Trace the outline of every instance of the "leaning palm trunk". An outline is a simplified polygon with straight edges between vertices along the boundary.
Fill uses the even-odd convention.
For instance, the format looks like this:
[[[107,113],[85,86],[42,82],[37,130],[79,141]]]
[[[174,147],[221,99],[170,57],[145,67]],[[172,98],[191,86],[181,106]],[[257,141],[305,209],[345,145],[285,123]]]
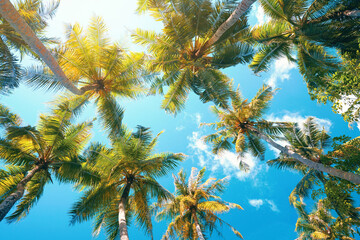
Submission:
[[[118,217],[119,225],[120,239],[123,240],[129,240],[128,232],[127,229],[127,225],[125,209],[126,203],[124,199],[121,199],[119,206],[119,212]]]
[[[8,22],[23,39],[36,54],[41,58],[52,71],[56,76],[61,83],[69,90],[73,93],[80,95],[84,93],[84,91],[80,90],[74,86],[74,84],[70,81],[68,79],[55,59],[52,55],[46,48],[40,40],[29,26],[23,19],[18,12],[14,7],[9,0],[0,0],[0,13],[3,18]]]
[[[360,175],[355,174],[350,172],[346,172],[323,164],[312,161],[294,152],[288,148],[280,145],[264,134],[259,131],[253,127],[249,126],[248,128],[260,138],[267,142],[268,143],[272,146],[281,151],[288,156],[293,158],[298,161],[310,168],[318,171],[327,173],[330,175],[335,176],[340,178],[351,182],[355,184],[360,184]]]
[[[244,0],[239,3],[239,4],[227,20],[223,23],[220,26],[214,34],[200,49],[197,53],[198,56],[201,52],[202,52],[210,47],[219,40],[224,33],[235,24],[238,19],[245,13],[256,0]]]
[[[119,206],[119,210],[118,217],[119,227],[120,239],[123,240],[129,240],[128,232],[127,228],[126,213],[126,205],[127,201],[130,191],[131,183],[127,183],[124,190],[120,200]]]
[[[199,238],[199,240],[205,240],[205,239],[201,230],[201,228],[199,224],[197,216],[195,211],[192,212],[192,213],[194,221],[197,234]]]
[[[27,184],[37,172],[41,169],[41,165],[36,165],[33,169],[29,171],[23,179],[17,184],[16,191],[8,196],[4,200],[0,205],[0,222],[1,222],[17,201],[23,197],[25,190]]]

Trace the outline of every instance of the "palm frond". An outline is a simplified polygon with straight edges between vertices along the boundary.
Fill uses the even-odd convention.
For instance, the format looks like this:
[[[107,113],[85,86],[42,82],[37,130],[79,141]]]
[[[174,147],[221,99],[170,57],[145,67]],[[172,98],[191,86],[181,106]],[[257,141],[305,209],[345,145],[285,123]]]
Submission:
[[[21,122],[22,122],[21,118],[17,115],[11,112],[8,108],[1,104],[0,105],[0,126],[5,128],[9,126],[20,126]]]
[[[0,66],[0,93],[5,94],[6,94],[10,93],[13,89],[18,87],[22,76],[22,69],[16,56],[12,53],[8,47],[2,39],[0,39],[0,57],[1,61]]]
[[[37,158],[30,152],[23,149],[12,142],[8,140],[2,139],[0,139],[0,157],[7,163],[21,166],[25,166],[33,164],[37,162]]]
[[[19,167],[12,165],[6,165],[6,170],[1,170],[0,173],[0,202],[1,202],[15,190],[16,190],[17,184],[21,181],[24,176],[26,171],[25,171],[24,167]]]
[[[212,64],[218,69],[230,67],[239,64],[244,64],[250,62],[253,56],[254,52],[254,51],[251,45],[244,43],[238,43],[232,44],[230,43],[223,46],[219,46],[219,51],[218,49],[212,60]]]
[[[99,207],[108,205],[116,194],[116,192],[113,185],[102,185],[95,187],[86,191],[83,197],[73,205],[69,213],[71,217],[71,224],[75,224],[77,222],[82,222],[87,220],[94,216],[97,212]]]
[[[48,175],[41,173],[43,172],[38,172],[31,180],[29,184],[28,184],[26,188],[27,192],[23,198],[21,200],[17,206],[15,211],[9,216],[6,218],[9,223],[16,221],[18,221],[25,217],[29,212],[32,207],[36,204],[42,195],[45,187],[45,184],[50,181],[50,178],[48,178]],[[47,170],[43,170],[41,171],[45,171]]]
[[[308,196],[310,192],[310,191],[316,183],[316,171],[314,170],[308,170],[308,171],[302,178],[298,183],[291,193],[289,197],[289,199],[290,203],[294,205],[295,202],[298,201],[299,198],[303,198]]]
[[[253,118],[258,119],[259,119],[269,107],[270,105],[270,101],[272,100],[277,89],[273,90],[271,86],[265,85],[263,85],[258,91],[254,97],[249,104],[251,111],[250,113]]]
[[[284,9],[281,7],[285,6],[281,4],[276,0],[261,0],[260,2],[266,14],[269,15],[272,19],[281,20],[279,21],[286,19],[286,16],[284,12]]]
[[[269,68],[269,64],[271,60],[279,58],[283,56],[291,56],[290,51],[291,53],[290,44],[285,42],[280,42],[282,43],[273,43],[264,46],[254,55],[252,63],[248,66],[256,73],[260,73],[259,72],[268,70]]]
[[[100,119],[103,121],[103,124],[105,128],[108,132],[110,136],[115,138],[121,136],[123,133],[123,129],[122,122],[124,111],[117,103],[115,99],[108,95],[107,97],[97,99],[99,107],[98,107],[100,115]]]
[[[49,69],[42,67],[36,66],[32,66],[34,67],[28,67],[24,72],[24,77],[25,83],[31,87],[35,90],[40,89],[44,89],[44,90],[57,92],[57,91],[65,89],[65,87],[62,83]]]
[[[191,78],[191,73],[187,71],[182,73],[179,77],[179,80],[174,84],[170,86],[170,88],[166,94],[161,106],[162,108],[171,113],[176,113],[182,109],[183,107],[184,109],[185,102],[188,96],[189,88],[188,81],[187,83],[187,78]]]

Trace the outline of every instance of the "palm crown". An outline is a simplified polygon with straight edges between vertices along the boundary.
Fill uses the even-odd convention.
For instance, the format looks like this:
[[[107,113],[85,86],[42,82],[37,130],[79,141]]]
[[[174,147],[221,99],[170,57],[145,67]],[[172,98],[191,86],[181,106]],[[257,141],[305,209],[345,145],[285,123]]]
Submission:
[[[241,154],[249,150],[254,156],[262,157],[265,151],[265,147],[261,142],[259,137],[253,133],[253,129],[266,133],[269,137],[276,138],[281,133],[288,128],[291,124],[283,122],[270,122],[263,119],[263,114],[269,106],[270,102],[275,92],[271,87],[264,85],[250,102],[246,99],[242,98],[238,90],[232,94],[232,106],[228,108],[223,108],[213,107],[212,111],[218,116],[220,121],[215,123],[203,124],[205,125],[212,126],[217,132],[209,135],[205,137],[205,141],[213,144],[213,152],[217,153],[222,150],[231,150],[235,144],[235,151]],[[240,161],[240,166],[246,170],[247,168],[246,164]]]
[[[85,151],[85,158],[94,171],[102,176],[101,181],[94,186],[87,187],[84,196],[73,207],[71,211],[72,219],[72,223],[84,221],[90,218],[94,217],[95,221],[94,226],[94,233],[98,234],[101,228],[105,227],[109,239],[115,239],[119,234],[122,239],[129,239],[122,237],[127,237],[126,223],[129,223],[132,216],[136,216],[136,221],[144,228],[147,233],[152,235],[152,226],[149,208],[150,198],[167,199],[172,195],[158,183],[155,178],[166,175],[171,170],[175,168],[184,157],[184,154],[165,153],[153,154],[159,134],[153,139],[149,129],[139,126],[136,132],[131,133],[130,131],[124,129],[124,135],[117,139],[112,139],[112,144],[111,149],[99,144],[94,144]],[[118,217],[126,211],[124,218]]]
[[[327,84],[324,78],[335,71],[340,61],[338,57],[330,54],[334,52],[334,48],[342,50],[344,52],[354,52],[358,49],[357,40],[359,36],[359,18],[351,16],[350,12],[358,7],[358,1],[328,1],[330,0],[319,1],[315,0],[309,1],[302,0],[298,1],[280,1],[276,0],[266,1],[260,1],[265,11],[272,19],[268,22],[261,26],[256,26],[252,31],[252,35],[255,40],[262,44],[260,50],[254,57],[253,62],[249,65],[256,73],[268,69],[271,60],[283,56],[287,57],[290,61],[297,61],[301,73],[305,78],[308,84],[309,93],[314,93]],[[297,54],[296,59],[293,56],[294,48]]]
[[[92,100],[95,101],[100,117],[104,124],[105,128],[112,129],[112,133],[119,133],[121,128],[121,123],[124,111],[118,104],[115,97],[121,97],[134,98],[143,92],[143,79],[152,76],[141,69],[144,58],[144,54],[128,53],[117,44],[111,44],[106,32],[106,27],[102,19],[98,17],[94,17],[85,32],[77,23],[73,26],[69,26],[67,33],[67,41],[55,51],[60,66],[70,81],[77,85],[81,86],[81,90],[86,92],[81,96],[67,95],[56,100],[58,104],[65,104],[68,102],[78,102],[77,112],[80,112],[87,103]],[[47,73],[34,71],[32,77],[27,82],[37,88],[57,89],[63,87],[62,83],[58,81],[51,75]]]
[[[55,176],[60,182],[76,182],[83,177],[83,182],[90,182],[94,181],[93,177],[82,171],[82,161],[77,157],[81,150],[90,138],[90,131],[92,124],[92,120],[78,124],[71,124],[72,114],[70,108],[65,109],[57,108],[49,115],[41,115],[40,119],[36,127],[21,125],[21,119],[6,108],[1,105],[0,112],[0,119],[1,126],[5,127],[5,137],[0,139],[0,157],[5,161],[8,172],[2,171],[2,175],[0,179],[0,213],[1,221],[17,200],[21,199],[15,212],[7,218],[9,221],[18,220],[25,216],[42,195],[45,185],[52,180],[51,176]],[[27,193],[23,197],[25,189]]]
[[[204,234],[206,230],[211,234],[214,230],[220,234],[222,233],[217,228],[217,223],[228,225],[238,237],[242,238],[242,236],[237,230],[217,216],[217,214],[226,212],[233,208],[243,209],[240,205],[223,201],[218,195],[224,191],[226,182],[226,178],[218,180],[214,178],[210,178],[205,180],[204,176],[205,172],[205,168],[199,171],[195,168],[194,167],[188,180],[186,173],[181,170],[178,174],[178,176],[174,176],[175,192],[174,198],[156,203],[153,210],[157,212],[156,219],[160,220],[167,219],[171,220],[163,239],[177,239],[176,236],[180,239],[204,239]]]
[[[218,1],[214,3],[208,0],[194,1],[159,1],[139,1],[139,11],[149,10],[155,19],[162,22],[164,26],[162,33],[158,33],[138,29],[133,35],[135,42],[145,45],[153,56],[148,67],[153,71],[160,72],[164,75],[152,82],[151,93],[162,92],[164,87],[169,86],[162,105],[165,110],[172,112],[176,112],[183,108],[190,90],[197,94],[203,102],[212,101],[218,105],[225,106],[230,93],[229,80],[219,69],[236,65],[236,64],[248,62],[252,56],[252,47],[241,41],[248,37],[248,27],[246,17],[242,17],[228,30],[222,36],[214,45],[204,47],[208,39],[214,34],[217,29],[230,15],[237,5],[234,1]]]

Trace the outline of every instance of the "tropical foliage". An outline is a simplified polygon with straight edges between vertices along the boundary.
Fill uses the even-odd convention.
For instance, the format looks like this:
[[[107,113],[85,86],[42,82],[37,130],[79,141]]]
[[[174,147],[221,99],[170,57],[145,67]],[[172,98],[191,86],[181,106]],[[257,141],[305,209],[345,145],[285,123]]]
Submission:
[[[358,186],[323,173],[314,169],[310,169],[306,166],[281,153],[279,157],[273,160],[267,161],[269,165],[277,167],[281,169],[287,168],[299,171],[303,176],[290,195],[289,199],[291,204],[296,205],[299,200],[310,196],[315,200],[321,198],[322,203],[328,210],[333,209],[341,217],[350,217],[354,219],[358,219],[359,215],[355,207],[353,206],[354,202],[353,197],[357,196],[356,192],[360,190]],[[338,145],[333,144],[343,138],[336,138],[332,141],[325,129],[321,129],[314,118],[308,118],[306,122],[301,126],[297,126],[284,134],[289,144],[288,147],[299,154],[313,161],[319,162],[325,164],[333,164],[337,167],[345,170],[345,165],[347,171],[359,174],[359,164],[355,160],[359,153],[358,144],[359,140],[355,139]],[[352,161],[349,157],[352,155]]]
[[[116,239],[119,235],[121,239],[128,239],[127,226],[133,218],[144,229],[146,233],[152,236],[152,226],[149,206],[151,199],[156,197],[158,200],[169,199],[172,195],[156,181],[156,178],[166,175],[169,171],[175,168],[184,157],[184,154],[166,153],[153,154],[160,133],[154,139],[148,128],[138,126],[137,132],[131,132],[125,129],[123,135],[116,139],[112,139],[112,145],[110,149],[100,143],[92,144],[85,152],[84,157],[88,165],[96,173],[101,176],[101,180],[96,185],[85,187],[85,192],[83,196],[73,207],[71,211],[72,223],[85,221],[94,217],[94,235],[99,234],[100,230],[104,227],[108,239]]]
[[[326,89],[317,89],[315,97],[320,101],[324,103],[328,101],[333,102],[333,110],[338,113],[342,115],[345,121],[352,122],[359,121],[360,110],[358,105],[360,100],[358,95],[359,91],[360,59],[360,50],[357,50],[357,52],[352,54],[348,53],[344,53],[342,56],[342,63],[339,69],[332,75],[327,77],[326,80],[327,85]]]
[[[77,111],[80,112],[90,101],[94,101],[97,107],[101,120],[103,120],[105,128],[120,130],[124,110],[117,104],[116,97],[135,98],[144,91],[144,78],[148,78],[152,75],[146,73],[141,67],[145,58],[144,54],[136,53],[129,53],[117,44],[111,42],[107,34],[107,29],[103,21],[100,17],[94,17],[85,32],[78,23],[73,26],[68,26],[66,34],[67,38],[66,42],[56,49],[56,54],[59,64],[70,81],[79,86],[86,92],[82,95],[66,95],[57,100],[59,104],[66,104],[66,102],[78,102]],[[34,69],[33,77],[28,80],[28,83],[36,88],[42,88],[56,90],[63,87],[62,83],[58,81],[48,72]]]
[[[355,235],[359,232],[360,221],[355,219],[349,218],[336,218],[332,216],[330,211],[326,208],[321,200],[316,204],[316,207],[310,214],[306,212],[304,204],[301,202],[296,202],[296,208],[299,215],[299,218],[296,224],[296,230],[300,236],[296,239],[298,240],[328,239],[331,240],[340,239],[355,240]]]
[[[285,131],[293,125],[286,122],[271,122],[263,119],[263,114],[269,106],[270,102],[276,90],[274,91],[268,86],[264,85],[250,102],[246,99],[243,99],[238,89],[232,96],[231,108],[224,108],[212,107],[212,112],[219,118],[219,122],[206,124],[203,125],[211,126],[216,132],[205,137],[205,141],[212,144],[212,151],[216,154],[223,150],[233,150],[234,146],[237,153],[242,154],[246,152],[250,152],[257,157],[263,158],[265,151],[265,147],[261,141],[260,137],[253,133],[251,127],[266,134],[273,139],[276,139],[281,136],[281,133]],[[245,170],[249,168],[244,162],[240,162],[240,167]]]
[[[305,78],[309,92],[313,98],[317,97],[318,92],[325,94],[327,90],[333,84],[328,84],[327,78],[337,70],[341,59],[335,53],[336,49],[342,53],[355,54],[359,47],[357,42],[359,37],[360,18],[357,13],[359,5],[357,0],[342,1],[318,0],[305,1],[305,0],[296,1],[260,0],[261,5],[271,20],[261,26],[256,26],[252,31],[252,35],[253,39],[261,44],[259,51],[256,53],[250,66],[256,73],[268,69],[272,60],[281,57],[286,57],[289,61],[293,61],[297,62],[300,72]],[[296,57],[293,55],[296,51]]]
[[[320,162],[310,156],[302,155],[291,149],[283,146],[274,141],[282,137],[282,134],[291,129],[293,124],[286,122],[273,122],[262,119],[265,111],[269,106],[275,92],[271,87],[264,85],[250,102],[246,99],[243,100],[238,89],[232,96],[232,108],[221,108],[213,107],[212,109],[219,119],[219,122],[211,123],[204,125],[212,126],[216,132],[205,137],[205,141],[213,144],[213,152],[217,153],[221,150],[231,150],[235,144],[235,151],[241,154],[248,151],[258,157],[263,156],[265,149],[260,140],[263,140],[275,148],[279,150],[285,155],[297,162],[317,171],[325,172],[331,175],[347,180],[356,184],[360,184],[360,175],[358,174],[342,170],[341,167],[332,166]],[[240,162],[240,167],[246,169],[248,168],[245,163]]]
[[[175,113],[183,108],[190,90],[197,94],[203,102],[212,101],[216,104],[225,107],[231,90],[229,86],[230,81],[219,69],[229,67],[241,63],[246,63],[250,61],[253,53],[252,47],[244,42],[249,36],[247,19],[244,15],[212,45],[203,47],[213,35],[218,28],[230,15],[237,5],[236,1],[212,1],[208,0],[196,1],[141,1],[139,12],[147,10],[157,21],[161,21],[164,26],[161,33],[137,29],[133,35],[135,42],[145,46],[153,57],[149,63],[149,70],[164,74],[152,81],[150,93],[163,93],[163,87],[169,87],[166,93],[161,107],[170,112]]]
[[[345,136],[331,138],[328,132],[319,127],[314,117],[309,118],[302,127],[294,123],[268,121],[264,115],[277,89],[264,85],[251,100],[245,99],[222,70],[240,64],[250,63],[250,68],[256,73],[267,70],[273,60],[282,57],[298,64],[300,72],[304,77],[311,97],[323,103],[331,100],[334,109],[350,122],[359,121],[359,103],[358,94],[360,18],[359,0],[260,0],[259,3],[270,20],[261,26],[257,25],[250,29],[247,15],[254,0],[138,0],[138,13],[148,13],[163,26],[161,32],[138,29],[131,33],[134,41],[147,48],[147,54],[128,51],[110,40],[104,21],[101,17],[93,17],[85,30],[78,24],[67,26],[64,43],[54,46],[50,52],[45,45],[56,42],[46,36],[45,30],[60,1],[50,1],[47,6],[39,0],[18,0],[14,7],[10,0],[0,0],[0,93],[8,95],[25,75],[29,86],[58,92],[66,88],[76,95],[64,94],[55,100],[50,114],[41,114],[37,126],[27,125],[6,107],[0,104],[0,222],[7,216],[8,223],[24,218],[44,193],[46,184],[52,182],[71,183],[84,194],[73,206],[70,212],[72,224],[93,219],[93,234],[98,235],[103,228],[108,239],[129,240],[128,227],[134,222],[153,240],[152,216],[170,222],[162,239],[209,239],[214,232],[222,236],[224,226],[230,228],[238,238],[244,238],[235,228],[217,215],[233,208],[242,209],[238,204],[223,201],[219,195],[225,191],[226,179],[205,178],[205,168],[199,171],[193,167],[189,179],[183,169],[174,178],[176,193],[172,194],[157,181],[176,168],[186,156],[180,153],[155,153],[160,133],[154,137],[149,128],[138,126],[135,131],[128,130],[122,123],[124,111],[117,101],[122,98],[135,99],[143,94],[165,94],[161,107],[172,114],[182,110],[191,91],[198,95],[201,101],[216,104],[212,109],[220,121],[209,124],[216,132],[205,137],[205,142],[212,144],[214,155],[226,150],[233,150],[242,157],[249,151],[253,156],[264,159],[266,149],[263,141],[280,151],[278,158],[266,162],[272,166],[298,171],[303,176],[288,197],[300,216],[295,227],[300,239],[355,239],[360,233],[360,216],[357,199],[360,193],[360,137],[352,139]],[[87,145],[94,119],[79,123],[74,120],[89,102],[95,103],[100,120],[108,135],[109,144],[95,143]],[[44,65],[23,70],[20,59],[26,54],[43,61]],[[304,204],[311,197],[316,209],[309,213]],[[250,170],[249,166],[240,160],[239,165],[242,170]],[[206,145],[201,143],[207,154]]]
[[[53,181],[53,176],[60,182],[77,182],[81,179],[85,182],[91,182],[95,181],[96,177],[88,174],[82,168],[82,162],[78,155],[89,139],[92,125],[92,121],[87,121],[82,123],[76,124],[71,123],[73,115],[70,105],[65,108],[55,108],[51,114],[47,115],[41,115],[37,126],[23,125],[20,117],[12,113],[5,106],[0,106],[0,123],[5,131],[4,137],[0,138],[0,156],[5,162],[5,166],[6,170],[1,170],[0,187],[0,222],[19,199],[20,201],[15,210],[7,219],[11,222],[23,218],[36,203],[42,195],[46,184]]]
[[[0,92],[4,94],[10,93],[12,89],[17,88],[22,76],[22,68],[19,59],[19,54],[22,58],[25,54],[37,57],[34,53],[20,36],[10,25],[4,18],[0,16],[0,58],[1,62],[0,67]],[[48,25],[48,21],[54,14],[59,3],[58,1],[51,1],[47,6],[38,0],[20,0],[15,6],[18,10],[20,15],[30,27],[39,37],[43,41],[46,43],[50,43],[54,41],[45,36],[45,29]]]
[[[155,204],[154,209],[156,213],[156,220],[162,220],[167,219],[171,221],[166,232],[163,236],[163,239],[208,239],[207,234],[211,235],[215,231],[221,236],[222,231],[218,229],[217,224],[224,225],[228,225],[237,237],[243,238],[241,234],[232,226],[216,215],[226,212],[233,208],[242,209],[240,205],[223,201],[218,195],[225,190],[226,178],[218,180],[214,178],[205,179],[205,168],[199,171],[193,167],[188,180],[186,174],[182,169],[178,174],[178,176],[174,176],[175,194],[173,198]]]

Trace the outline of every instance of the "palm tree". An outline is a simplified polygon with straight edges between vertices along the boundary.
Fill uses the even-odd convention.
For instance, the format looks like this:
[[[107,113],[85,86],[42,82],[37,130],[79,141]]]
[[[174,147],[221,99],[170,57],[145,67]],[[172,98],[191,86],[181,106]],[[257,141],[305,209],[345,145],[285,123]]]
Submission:
[[[280,156],[276,159],[267,161],[267,164],[280,168],[280,169],[287,168],[299,171],[303,176],[290,195],[289,199],[291,204],[295,205],[299,200],[310,195],[316,199],[321,191],[327,196],[321,201],[329,207],[335,210],[339,217],[343,218],[347,216],[354,219],[359,217],[358,213],[353,205],[352,194],[354,185],[352,184],[343,183],[337,179],[331,176],[327,176],[322,172],[309,168],[284,154],[280,153]],[[321,163],[332,162],[332,164],[337,164],[333,154],[334,150],[330,151],[331,142],[331,138],[325,130],[320,128],[313,117],[309,117],[302,127],[296,126],[284,134],[287,141],[289,143],[288,148],[297,153],[313,161]],[[347,165],[352,167],[346,171],[351,171],[356,172],[359,164],[355,162],[349,163],[343,156],[339,162],[341,161],[340,168],[344,169]],[[360,154],[359,149],[352,148],[353,153]],[[349,145],[348,141],[344,146]]]
[[[136,221],[144,228],[146,232],[152,236],[152,226],[149,208],[150,199],[156,197],[159,199],[167,199],[172,195],[158,183],[155,178],[166,175],[171,170],[175,168],[182,159],[183,161],[184,155],[179,153],[165,153],[153,154],[159,135],[154,138],[148,128],[138,126],[137,131],[132,133],[124,128],[122,137],[112,138],[112,147],[108,148],[100,144],[92,144],[85,152],[85,158],[90,166],[92,166],[92,171],[98,172],[102,177],[100,182],[93,186],[85,187],[86,191],[83,196],[73,207],[71,211],[71,223],[81,222],[94,217],[94,234],[97,235],[103,226],[109,239],[114,239],[119,235],[121,240],[129,240],[127,228],[130,218],[135,215]]]
[[[215,154],[222,149],[231,149],[234,143],[236,152],[242,153],[249,150],[254,156],[263,156],[265,149],[260,140],[263,140],[289,157],[309,168],[335,176],[349,181],[356,184],[360,184],[360,175],[349,171],[345,171],[340,168],[330,167],[331,163],[323,164],[307,158],[294,151],[287,146],[285,147],[274,141],[279,135],[287,130],[292,128],[290,123],[278,122],[270,122],[263,119],[263,115],[265,111],[269,106],[271,100],[275,92],[271,87],[264,85],[257,93],[255,97],[250,102],[246,99],[242,99],[239,90],[232,94],[232,108],[221,108],[213,107],[213,112],[218,116],[220,121],[215,123],[205,124],[213,127],[218,132],[208,135],[205,140],[213,144],[213,150]]]
[[[271,17],[270,21],[261,26],[256,26],[252,31],[252,35],[253,39],[260,43],[261,47],[250,65],[255,73],[268,69],[270,61],[282,56],[286,57],[291,61],[297,61],[301,73],[307,82],[309,93],[313,96],[319,89],[327,86],[327,82],[324,78],[335,71],[338,67],[340,59],[336,56],[331,54],[336,49],[346,52],[351,52],[355,53],[359,48],[357,43],[359,36],[360,17],[357,14],[359,5],[357,0],[342,1],[318,0],[281,1],[277,0],[261,0],[261,5],[266,13]],[[294,50],[297,53],[296,60],[293,56]]]
[[[355,240],[356,231],[354,227],[358,228],[360,224],[359,220],[356,220],[349,218],[344,219],[338,218],[335,219],[331,214],[329,210],[325,208],[323,203],[320,199],[316,205],[316,209],[313,210],[311,214],[307,213],[302,202],[296,202],[296,208],[300,216],[299,217],[296,224],[296,230],[299,234],[298,240],[305,240],[324,239],[333,240],[337,239],[350,240]]]
[[[71,120],[73,113],[69,110],[71,106],[67,108],[57,108],[49,115],[41,115],[37,126],[23,126],[20,119],[17,115],[12,113],[5,107],[0,105],[0,125],[4,128],[5,136],[0,139],[0,157],[4,160],[7,165],[5,167],[10,171],[3,171],[0,175],[0,222],[5,217],[17,201],[21,200],[13,214],[6,218],[11,222],[20,219],[26,215],[34,204],[38,201],[42,194],[45,186],[48,182],[52,182],[52,176],[54,176],[61,182],[75,182],[82,178],[84,182],[90,182],[95,181],[96,176],[92,176],[81,170],[82,162],[77,156],[86,143],[90,136],[90,131],[92,124],[92,120],[78,124],[72,124]]]
[[[143,85],[143,80],[153,76],[145,72],[142,68],[143,62],[145,57],[144,54],[128,53],[117,44],[111,42],[107,34],[107,29],[103,21],[100,17],[93,17],[87,29],[83,30],[78,23],[73,26],[69,26],[66,33],[67,39],[55,52],[59,65],[71,82],[87,91],[82,95],[68,95],[59,98],[57,102],[60,104],[68,102],[79,102],[77,109],[79,111],[91,100],[95,101],[101,119],[105,121],[105,126],[110,129],[121,129],[121,122],[123,115],[123,109],[117,103],[115,97],[120,97],[135,98],[144,90]],[[34,71],[33,77],[28,80],[28,83],[36,88],[43,88],[51,90],[56,90],[64,85],[45,72],[38,72]]]
[[[33,30],[14,7],[9,0],[0,0],[0,14],[6,21],[21,37],[26,44],[48,65],[51,70],[56,76],[59,82],[60,82],[68,89],[75,94],[81,95],[86,91],[83,89],[78,89],[72,82],[68,80],[66,76],[53,56],[47,49],[39,38],[38,38]],[[35,0],[32,2],[40,3],[40,0]]]
[[[136,30],[133,35],[135,42],[147,47],[153,58],[148,64],[151,71],[162,72],[163,76],[155,79],[152,83],[150,94],[163,93],[163,88],[169,86],[161,107],[174,114],[183,108],[190,90],[197,94],[203,102],[214,101],[216,105],[226,106],[230,91],[229,84],[230,80],[218,69],[234,66],[239,63],[250,62],[253,51],[251,46],[243,42],[249,35],[247,20],[244,16],[238,19],[239,15],[233,15],[230,23],[226,21],[237,6],[236,1],[218,1],[214,2],[209,0],[194,1],[190,0],[182,1],[140,1],[139,11],[149,10],[153,16],[164,24],[163,32],[159,34],[152,31]],[[243,1],[237,9],[245,10],[245,3],[254,1]],[[230,24],[226,27],[221,23]],[[221,29],[221,34],[216,30]],[[229,28],[225,33],[225,28]]]
[[[4,18],[1,13],[0,22],[0,27],[1,31],[0,36],[0,57],[1,61],[0,68],[0,91],[5,94],[10,92],[14,88],[18,87],[22,74],[21,73],[21,67],[13,49],[18,50],[21,55],[28,54],[35,55],[26,43]],[[52,17],[58,5],[59,1],[52,2],[46,7],[37,0],[24,0],[22,1],[18,1],[15,7],[19,10],[19,14],[30,27],[44,42],[51,42],[51,39],[44,37],[44,31],[48,24],[47,19]]]
[[[251,5],[257,0],[242,0],[236,7],[235,9],[228,18],[228,19],[219,26],[214,34],[212,35],[210,39],[206,41],[204,45],[199,49],[199,53],[206,49],[210,47],[221,38],[224,33],[234,25],[243,14],[250,9]],[[145,11],[149,9],[158,8],[159,4],[159,1],[155,0],[156,1],[142,0],[138,0],[138,12],[140,13]],[[226,4],[228,3],[222,2],[222,4]],[[174,4],[173,2],[170,4]]]
[[[226,212],[233,208],[242,209],[240,205],[223,201],[222,199],[217,195],[225,190],[226,178],[217,180],[214,178],[204,179],[205,168],[199,171],[196,168],[192,168],[191,174],[188,180],[186,174],[182,170],[179,172],[177,177],[173,175],[176,191],[174,197],[170,199],[156,203],[153,210],[157,213],[156,220],[170,219],[171,223],[169,224],[166,232],[163,237],[163,239],[177,239],[176,236],[180,239],[196,239],[205,240],[205,231],[209,231],[210,235],[215,229],[221,236],[221,232],[217,228],[217,223],[228,225],[231,229],[238,237],[243,238],[239,232],[229,224],[217,216],[217,214]]]
[[[321,163],[324,158],[325,154],[324,152],[330,147],[331,142],[331,138],[325,130],[320,128],[313,117],[309,117],[302,126],[294,125],[292,129],[284,133],[285,139],[289,143],[288,148],[302,156],[312,160],[312,161]],[[299,198],[307,197],[309,194],[309,190],[313,188],[318,182],[318,180],[326,182],[326,179],[322,172],[317,171],[313,169],[310,169],[305,165],[282,153],[281,152],[276,159],[267,161],[268,165],[277,167],[281,169],[288,168],[299,171],[303,176],[303,177],[291,193],[289,199],[291,204],[295,204]]]

